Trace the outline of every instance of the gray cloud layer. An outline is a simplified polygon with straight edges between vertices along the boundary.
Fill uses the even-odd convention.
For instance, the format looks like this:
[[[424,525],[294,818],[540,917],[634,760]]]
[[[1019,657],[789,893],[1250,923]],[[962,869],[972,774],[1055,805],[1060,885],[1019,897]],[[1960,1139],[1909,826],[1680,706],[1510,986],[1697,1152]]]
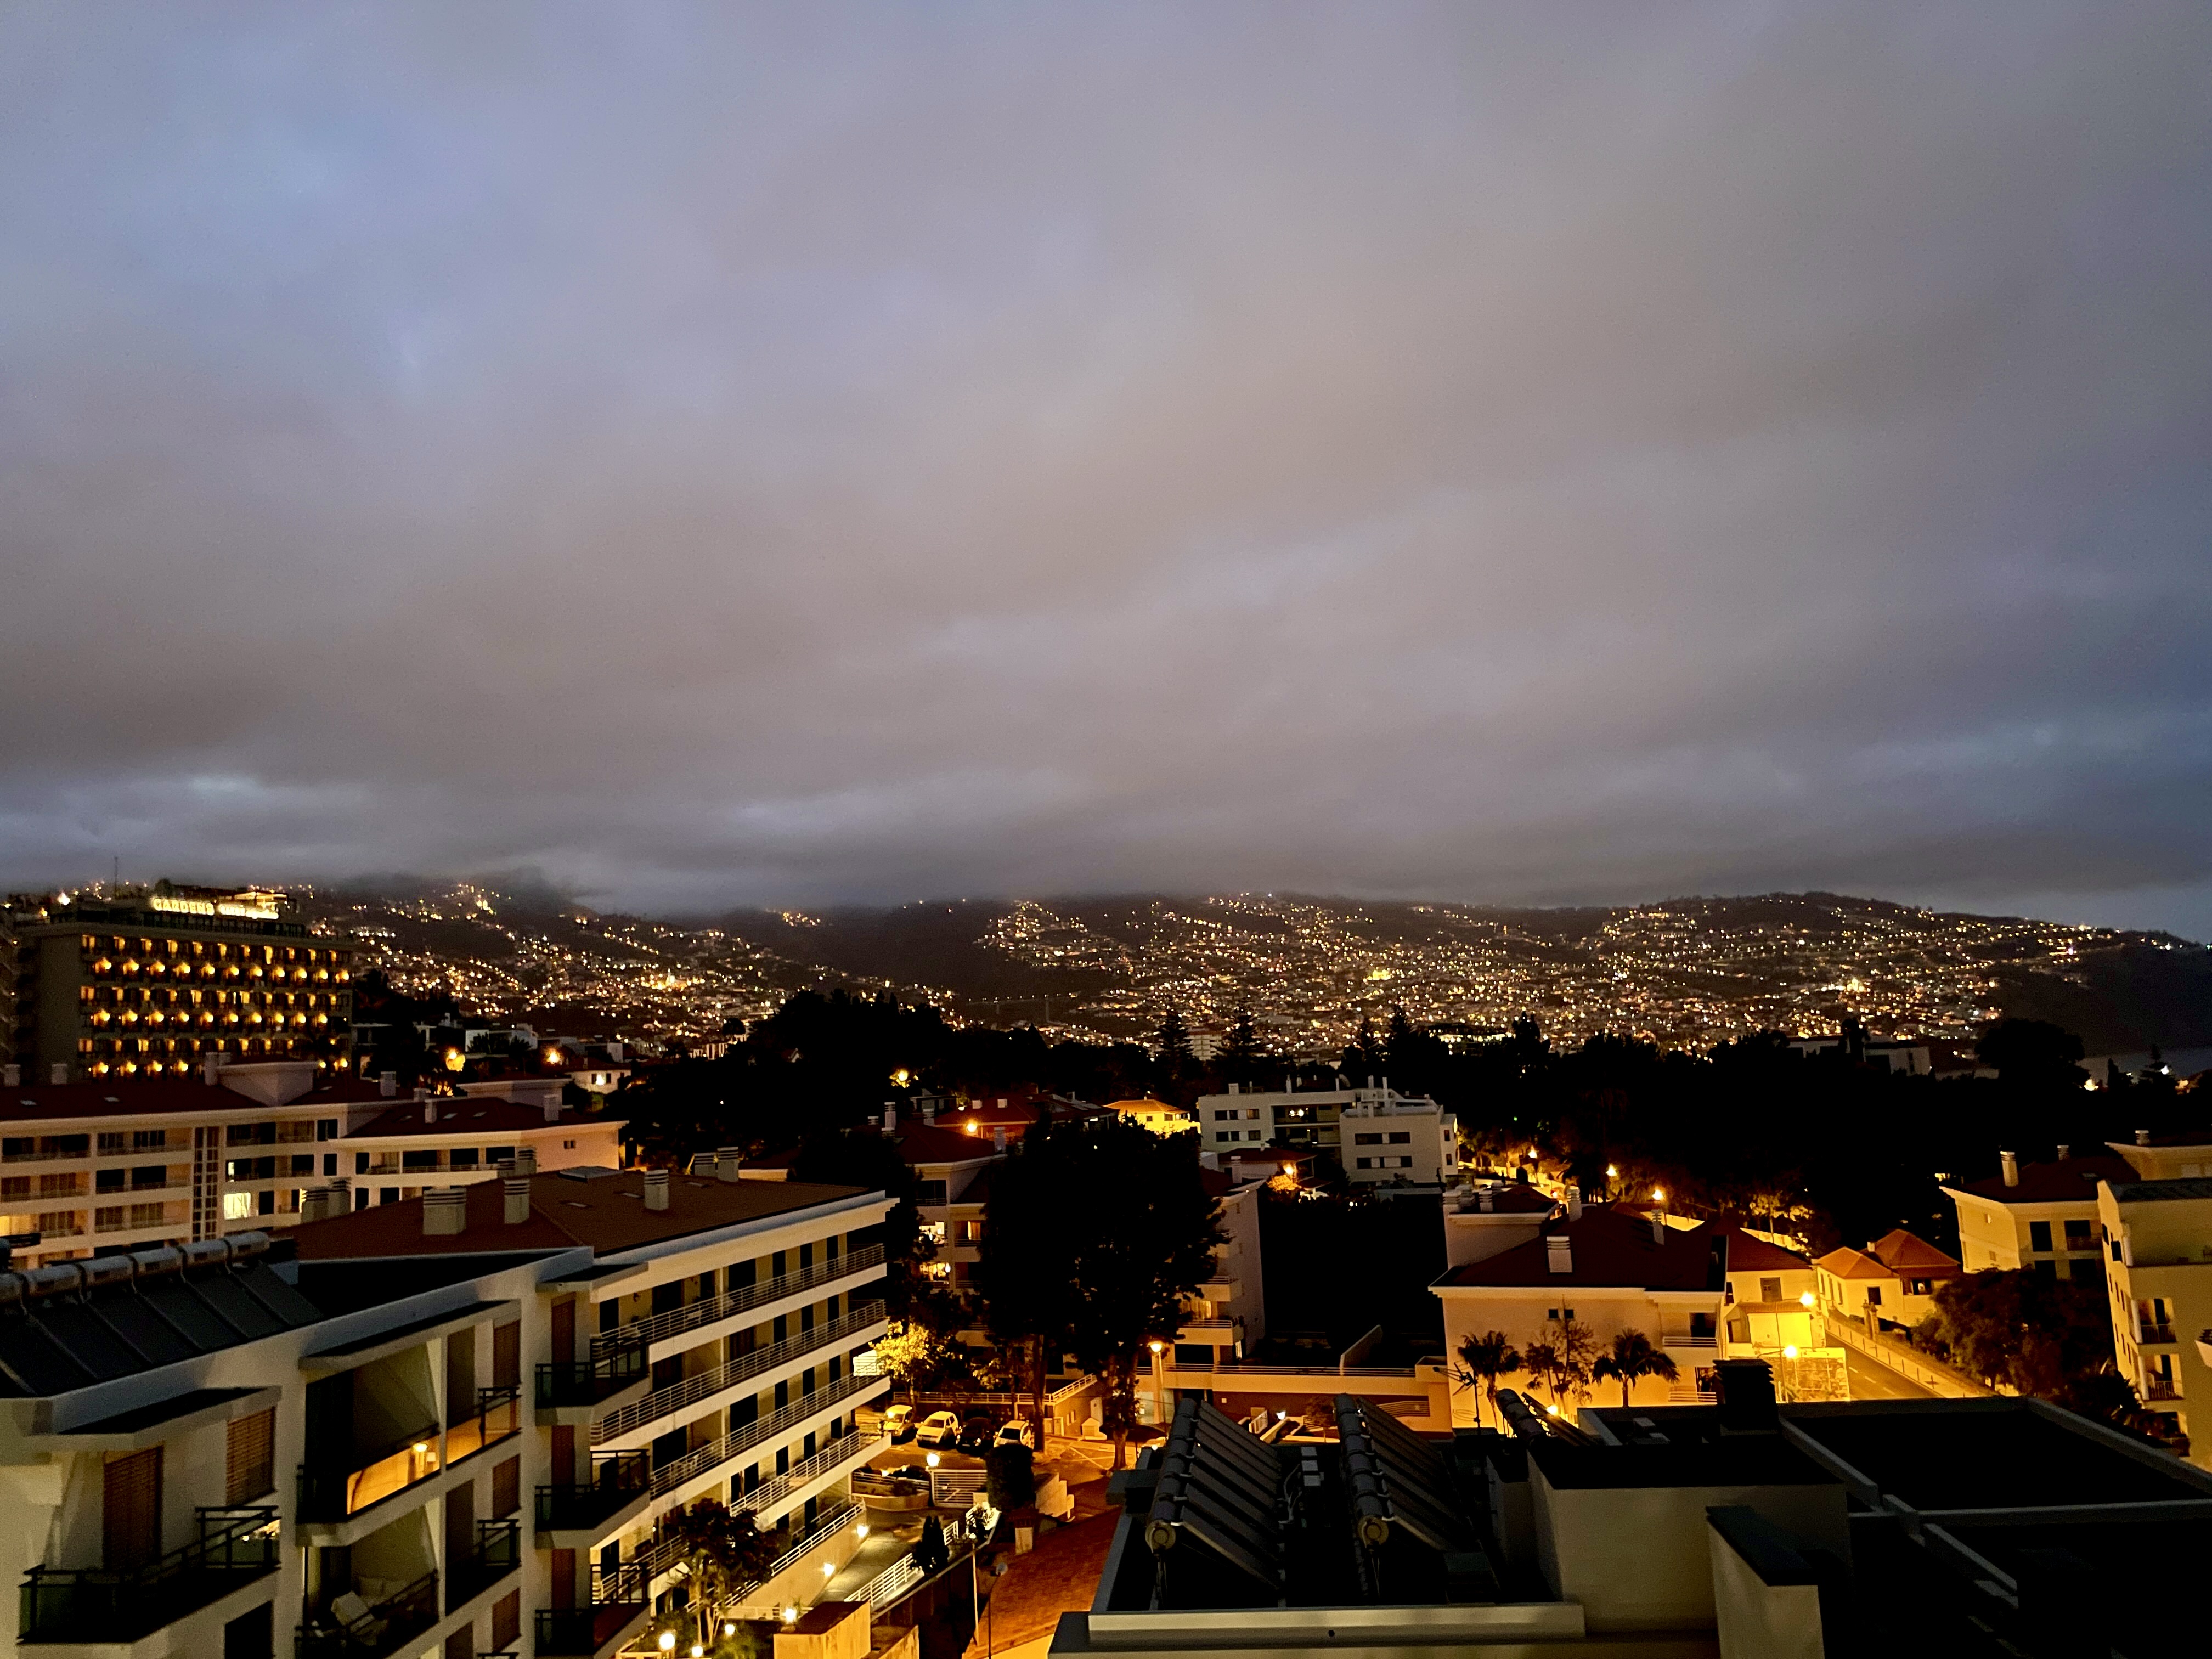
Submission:
[[[2212,13],[2202,5],[2033,4],[1996,7],[812,7],[17,8],[0,26],[0,879],[129,872],[275,878],[531,865],[613,901],[649,908],[1010,890],[1268,888],[1555,901],[1815,884],[2212,930]]]

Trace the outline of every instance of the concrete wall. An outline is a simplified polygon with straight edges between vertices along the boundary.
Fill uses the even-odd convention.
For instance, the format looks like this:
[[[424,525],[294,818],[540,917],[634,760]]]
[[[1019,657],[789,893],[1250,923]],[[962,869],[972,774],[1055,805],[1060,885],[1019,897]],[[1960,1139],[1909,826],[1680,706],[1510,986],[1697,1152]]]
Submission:
[[[1768,1585],[1717,1532],[1708,1528],[1716,1620],[1722,1659],[1824,1659],[1825,1650],[1818,1587],[1811,1584]]]

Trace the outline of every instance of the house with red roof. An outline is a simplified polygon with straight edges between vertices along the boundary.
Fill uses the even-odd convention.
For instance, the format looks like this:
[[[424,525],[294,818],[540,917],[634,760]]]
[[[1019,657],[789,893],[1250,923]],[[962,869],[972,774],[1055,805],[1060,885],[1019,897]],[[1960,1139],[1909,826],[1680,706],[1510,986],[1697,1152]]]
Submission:
[[[1933,1313],[1936,1288],[1962,1273],[1959,1261],[1901,1227],[1859,1250],[1844,1246],[1816,1260],[1816,1294],[1825,1314],[1855,1320],[1874,1329],[1885,1323],[1910,1328]]]

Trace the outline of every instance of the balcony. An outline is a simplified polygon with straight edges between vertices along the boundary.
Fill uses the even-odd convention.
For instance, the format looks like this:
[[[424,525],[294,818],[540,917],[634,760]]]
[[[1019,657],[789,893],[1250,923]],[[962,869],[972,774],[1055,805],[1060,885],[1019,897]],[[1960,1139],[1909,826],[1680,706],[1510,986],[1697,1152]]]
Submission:
[[[556,1484],[537,1487],[535,1508],[536,1526],[538,1532],[599,1531],[617,1515],[649,1494],[652,1472],[646,1452],[594,1455],[590,1482]]]
[[[20,1643],[129,1644],[218,1601],[234,1589],[276,1570],[279,1564],[278,1511],[270,1508],[197,1510],[200,1539],[131,1571],[33,1567],[21,1586]]]
[[[379,1659],[395,1651],[434,1626],[439,1618],[438,1576],[434,1572],[422,1576],[386,1600],[371,1607],[355,1593],[338,1595],[325,1612],[310,1615],[295,1633],[295,1659]]]
[[[438,1430],[433,1423],[359,1468],[319,1468],[301,1466],[296,1518],[306,1523],[338,1523],[438,1474],[442,1465]]]
[[[448,1426],[446,1436],[445,1462],[453,1464],[520,1432],[520,1389],[519,1385],[477,1389],[477,1410],[472,1415]]]
[[[629,1341],[599,1352],[590,1360],[539,1364],[536,1368],[536,1404],[540,1410],[594,1407],[645,1380],[647,1374],[647,1347],[642,1342]]]
[[[881,1376],[848,1376],[811,1395],[803,1396],[768,1417],[741,1425],[720,1439],[697,1449],[656,1470],[650,1488],[655,1497],[661,1497],[752,1449],[769,1443],[805,1421],[860,1395],[886,1387],[889,1380]]]
[[[2140,1327],[2139,1344],[2145,1346],[2175,1343],[2176,1339],[2172,1324],[2155,1324],[2146,1322]]]
[[[520,1557],[519,1522],[511,1519],[477,1522],[474,1547],[462,1561],[447,1563],[447,1612],[453,1613],[495,1583],[519,1569]]]
[[[599,1442],[613,1439],[817,1351],[831,1349],[837,1342],[882,1322],[887,1317],[883,1302],[871,1302],[826,1324],[796,1333],[784,1340],[655,1392],[637,1401],[611,1413],[593,1425],[593,1439]]]
[[[634,1602],[595,1602],[586,1607],[566,1608],[542,1608],[535,1611],[536,1653],[550,1659],[564,1659],[570,1656],[592,1656],[620,1636],[630,1623],[647,1610],[642,1600]]]
[[[593,1355],[631,1342],[649,1345],[732,1318],[797,1294],[855,1275],[882,1265],[884,1255],[881,1245],[870,1245],[756,1285],[742,1287],[645,1319],[593,1340]]]

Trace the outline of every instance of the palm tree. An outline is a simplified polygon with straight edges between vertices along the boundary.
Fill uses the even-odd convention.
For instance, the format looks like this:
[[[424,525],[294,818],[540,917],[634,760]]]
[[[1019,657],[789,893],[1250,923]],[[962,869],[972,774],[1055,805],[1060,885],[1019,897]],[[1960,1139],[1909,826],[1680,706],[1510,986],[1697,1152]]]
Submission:
[[[1679,1372],[1675,1362],[1662,1351],[1655,1349],[1643,1332],[1629,1328],[1615,1334],[1609,1353],[1598,1357],[1590,1371],[1595,1380],[1616,1380],[1620,1384],[1623,1408],[1627,1409],[1634,1382],[1647,1376],[1673,1381]]]
[[[1457,1364],[1452,1376],[1463,1386],[1475,1389],[1478,1426],[1481,1421],[1481,1407],[1486,1393],[1495,1410],[1498,1378],[1520,1371],[1522,1359],[1504,1332],[1494,1330],[1467,1335],[1456,1351]]]
[[[1549,1342],[1536,1342],[1523,1352],[1523,1365],[1534,1387],[1552,1389],[1556,1399],[1561,1383],[1560,1357],[1557,1350]]]

